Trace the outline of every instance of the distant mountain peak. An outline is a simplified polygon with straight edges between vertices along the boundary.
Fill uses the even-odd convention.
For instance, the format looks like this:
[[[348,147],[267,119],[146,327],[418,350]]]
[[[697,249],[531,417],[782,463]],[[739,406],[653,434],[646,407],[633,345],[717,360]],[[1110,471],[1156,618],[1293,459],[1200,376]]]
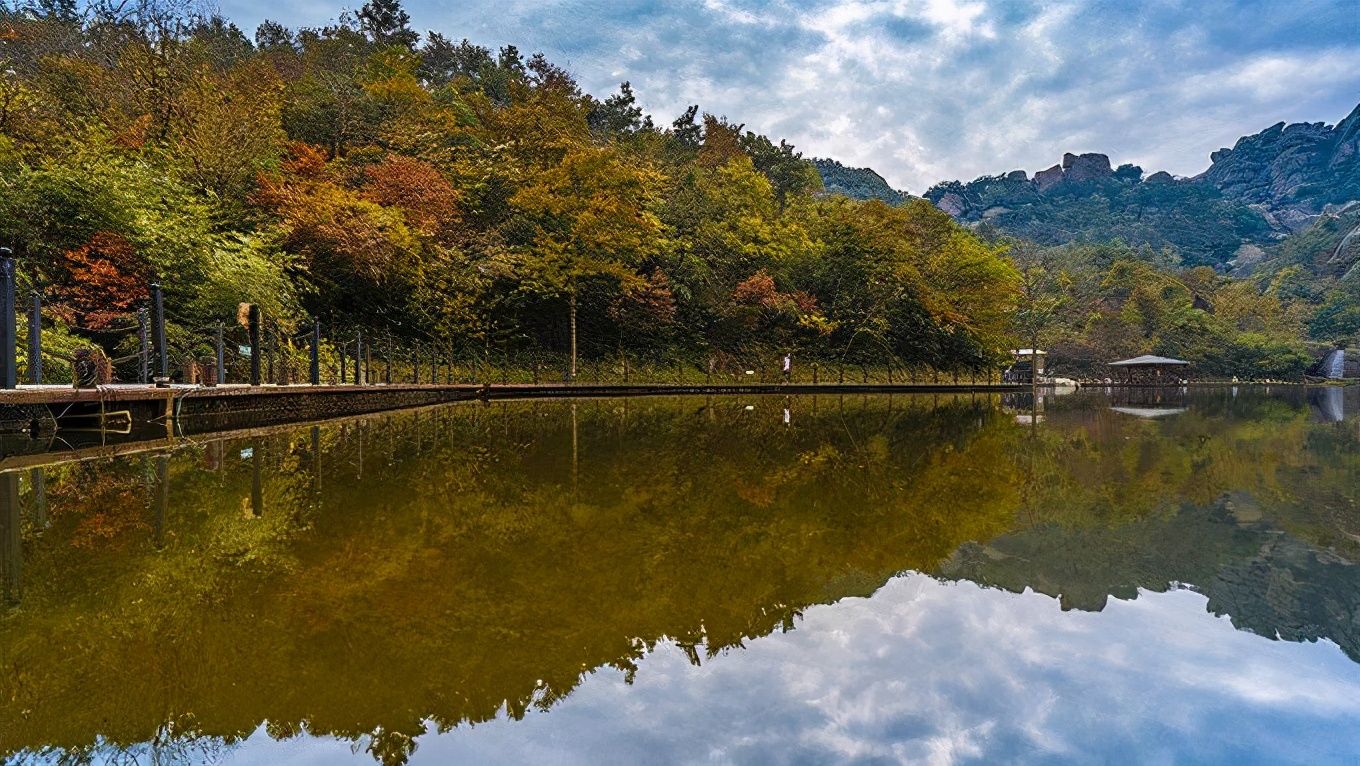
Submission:
[[[910,194],[893,188],[880,174],[868,167],[849,167],[833,159],[815,157],[812,161],[820,175],[827,194],[838,194],[861,200],[877,199],[892,204],[899,204],[911,198]]]
[[[1059,163],[1032,174],[1019,170],[966,182],[946,181],[927,189],[925,198],[963,223],[987,223],[997,230],[1047,244],[1118,239],[1133,245],[1176,248],[1188,264],[1227,265],[1243,244],[1267,244],[1306,227],[1329,207],[1360,199],[1360,110],[1359,106],[1333,127],[1323,123],[1278,123],[1211,154],[1211,167],[1194,178],[1177,178],[1162,170],[1145,177],[1142,168],[1128,163],[1112,169],[1108,156],[1100,153],[1064,153]]]
[[[1221,149],[1210,154],[1211,166],[1197,178],[1212,184],[1226,195],[1251,204],[1263,205],[1287,227],[1296,229],[1312,221],[1326,205],[1360,199],[1360,105],[1334,127],[1322,122],[1289,124],[1279,122],[1256,134],[1240,138],[1231,149]]]

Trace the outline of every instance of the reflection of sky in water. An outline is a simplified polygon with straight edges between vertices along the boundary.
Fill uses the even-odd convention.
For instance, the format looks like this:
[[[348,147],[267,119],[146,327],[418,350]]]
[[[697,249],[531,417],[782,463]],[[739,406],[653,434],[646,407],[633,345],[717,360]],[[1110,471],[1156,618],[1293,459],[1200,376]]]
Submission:
[[[812,608],[793,632],[748,641],[747,647],[692,666],[678,648],[661,649],[643,661],[631,687],[616,670],[598,671],[551,711],[421,737],[411,763],[826,763],[1002,761],[1304,763],[1351,760],[1360,747],[1360,670],[1333,645],[1272,641],[1234,629],[1228,620],[1206,614],[1204,597],[1191,592],[1143,593],[1133,602],[1112,601],[1102,613],[1061,612],[1055,600],[1035,594],[1016,595],[912,575],[893,580],[873,597]],[[349,743],[303,738],[276,743],[260,732],[227,759],[232,763],[328,764],[341,757],[373,762],[367,754],[352,756]]]

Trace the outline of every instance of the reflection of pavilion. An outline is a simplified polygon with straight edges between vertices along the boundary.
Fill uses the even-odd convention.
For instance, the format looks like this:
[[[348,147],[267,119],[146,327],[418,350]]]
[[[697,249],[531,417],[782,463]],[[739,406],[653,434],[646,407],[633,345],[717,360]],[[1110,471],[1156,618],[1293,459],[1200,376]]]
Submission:
[[[1145,355],[1109,363],[1109,367],[1120,378],[1120,382],[1126,384],[1157,385],[1173,385],[1178,383],[1189,365],[1188,361],[1151,355]]]
[[[1185,407],[1162,407],[1140,406],[1112,406],[1110,409],[1116,412],[1144,418],[1152,419],[1169,416],[1184,412],[1189,408]]]
[[[1173,410],[1177,412],[1184,410],[1189,404],[1189,390],[1182,387],[1114,387],[1105,389],[1112,409],[1123,408],[1129,410]],[[1128,412],[1132,414],[1147,415],[1141,412]]]

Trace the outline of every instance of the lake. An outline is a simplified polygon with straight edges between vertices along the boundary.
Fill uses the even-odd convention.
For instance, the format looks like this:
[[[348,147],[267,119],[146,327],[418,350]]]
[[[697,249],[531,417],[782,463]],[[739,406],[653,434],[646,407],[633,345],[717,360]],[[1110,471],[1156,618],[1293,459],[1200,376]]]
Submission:
[[[0,476],[0,759],[8,763],[328,764],[333,763],[916,763],[1077,762],[1354,763],[1360,740],[1360,389],[1240,388],[1093,391],[1033,400],[1026,394],[751,396],[471,403],[182,443],[176,448],[29,468]]]

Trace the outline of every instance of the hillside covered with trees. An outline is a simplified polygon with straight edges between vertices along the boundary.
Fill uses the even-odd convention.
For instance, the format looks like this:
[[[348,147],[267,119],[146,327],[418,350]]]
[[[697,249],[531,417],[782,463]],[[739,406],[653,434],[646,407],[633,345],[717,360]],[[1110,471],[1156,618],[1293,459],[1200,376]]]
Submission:
[[[721,370],[791,350],[849,361],[861,358],[952,370],[991,368],[1005,347],[1016,274],[1003,255],[924,202],[902,207],[820,198],[817,171],[791,147],[694,108],[660,125],[641,111],[627,82],[604,99],[582,92],[570,73],[541,57],[413,31],[397,0],[377,0],[326,28],[293,30],[267,21],[251,37],[223,18],[200,17],[148,0],[139,4],[97,3],[81,16],[68,4],[34,5],[5,13],[6,75],[0,111],[0,237],[15,248],[24,277],[43,288],[54,314],[75,334],[126,322],[154,278],[162,279],[180,332],[236,314],[238,302],[256,303],[287,332],[316,317],[333,337],[356,330],[488,356],[527,350],[563,355],[576,343],[583,358],[715,361]]]
[[[860,168],[848,167],[833,159],[818,158],[813,161],[822,182],[825,193],[843,195],[854,199],[867,200],[876,199],[891,204],[901,204],[911,199],[911,195],[893,188],[880,174],[870,168]]]
[[[77,6],[66,0],[9,5],[0,17],[0,243],[14,248],[24,286],[42,291],[53,344],[100,344],[111,358],[125,357],[132,339],[108,333],[131,322],[153,279],[164,283],[172,345],[184,358],[208,355],[211,325],[236,319],[240,303],[260,305],[284,351],[315,319],[324,329],[332,353],[360,331],[398,349],[420,347],[473,363],[532,364],[570,377],[574,356],[598,369],[645,365],[682,371],[768,369],[783,352],[839,364],[983,374],[1006,363],[1006,351],[1040,319],[1057,338],[1077,339],[1092,362],[1114,353],[1178,352],[1216,374],[1256,374],[1255,357],[1234,350],[1266,344],[1278,375],[1302,372],[1305,312],[1282,310],[1273,286],[1180,269],[1222,259],[1244,238],[1270,229],[1258,214],[1177,184],[1126,183],[1124,168],[1091,184],[1148,199],[1204,242],[1202,259],[1176,242],[1126,237],[1126,250],[1067,249],[1038,268],[1016,257],[1062,243],[1038,230],[970,229],[922,199],[852,200],[791,145],[694,106],[672,119],[645,115],[627,81],[605,98],[584,93],[568,70],[509,46],[493,51],[455,35],[413,30],[398,0],[376,0],[324,27],[294,30],[267,21],[250,35],[229,21],[159,0]],[[1102,219],[1075,208],[1043,214],[1055,226],[1100,226]],[[1224,290],[1244,298],[1229,318],[1201,298]],[[1164,291],[1128,271],[1154,262]],[[1138,225],[1166,239],[1167,222],[1154,217]],[[836,164],[848,182],[865,177]],[[1144,300],[1151,290],[1167,311]]]

